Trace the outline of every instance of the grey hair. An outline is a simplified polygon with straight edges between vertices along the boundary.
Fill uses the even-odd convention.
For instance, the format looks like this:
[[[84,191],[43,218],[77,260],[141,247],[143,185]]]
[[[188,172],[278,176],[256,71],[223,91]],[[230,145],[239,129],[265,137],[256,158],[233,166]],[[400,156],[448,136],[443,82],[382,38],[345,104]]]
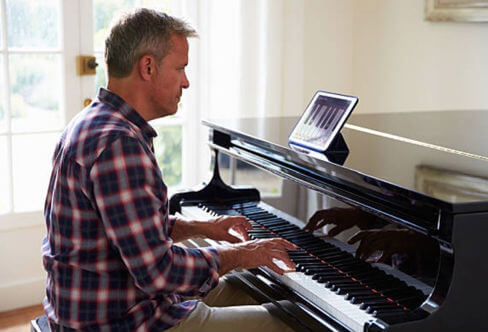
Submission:
[[[109,77],[121,78],[126,77],[131,73],[134,65],[142,56],[148,54],[153,55],[158,63],[167,55],[171,48],[171,34],[177,34],[186,37],[196,37],[197,33],[192,27],[185,22],[179,19],[158,11],[144,8],[141,8],[124,15],[113,24],[109,34],[105,41],[105,60]]]

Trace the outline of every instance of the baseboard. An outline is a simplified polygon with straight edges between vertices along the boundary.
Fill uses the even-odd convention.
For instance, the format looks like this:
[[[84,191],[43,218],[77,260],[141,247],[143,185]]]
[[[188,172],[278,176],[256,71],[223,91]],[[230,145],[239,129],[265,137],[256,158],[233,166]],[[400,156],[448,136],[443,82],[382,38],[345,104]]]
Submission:
[[[45,277],[41,278],[35,278],[5,285],[0,285],[0,297],[3,301],[0,301],[0,312],[21,308],[38,304],[40,304],[45,294]]]

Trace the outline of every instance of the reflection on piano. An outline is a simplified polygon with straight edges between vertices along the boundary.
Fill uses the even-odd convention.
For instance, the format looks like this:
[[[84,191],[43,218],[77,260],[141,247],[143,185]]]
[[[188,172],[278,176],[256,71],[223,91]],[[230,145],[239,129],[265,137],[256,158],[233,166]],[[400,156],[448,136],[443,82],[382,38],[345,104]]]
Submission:
[[[250,120],[232,124],[205,122],[210,128],[210,146],[214,152],[212,180],[201,190],[175,194],[170,201],[170,213],[179,212],[188,217],[199,218],[224,214],[246,216],[254,228],[248,232],[252,239],[282,237],[297,245],[298,249],[288,253],[297,266],[296,271],[279,275],[265,268],[234,272],[227,279],[243,288],[259,301],[268,303],[267,308],[299,331],[488,331],[488,324],[484,318],[484,300],[488,287],[484,286],[484,277],[487,267],[477,253],[486,249],[481,237],[487,227],[484,220],[488,212],[488,202],[474,201],[459,203],[443,200],[419,192],[403,178],[396,179],[387,174],[374,174],[367,163],[355,164],[357,148],[366,149],[369,143],[373,149],[391,151],[404,146],[412,162],[423,161],[423,156],[439,154],[439,160],[452,162],[459,166],[478,168],[484,160],[441,151],[431,151],[428,147],[410,146],[407,142],[391,141],[382,137],[372,137],[362,132],[347,129],[342,132],[351,150],[350,159],[343,165],[299,153],[289,148],[283,138],[294,123],[295,119],[268,119],[270,131],[266,130],[266,123],[258,126]],[[441,251],[435,284],[427,285],[409,275],[383,264],[370,264],[354,257],[354,248],[333,238],[319,238],[303,230],[304,221],[277,209],[261,200],[259,191],[251,188],[233,188],[222,181],[219,172],[219,151],[324,195],[334,198],[381,218],[387,222],[419,232],[438,241]],[[212,240],[198,239],[188,245],[213,245]],[[383,166],[400,161],[394,154],[381,162]],[[281,127],[282,137],[268,135],[276,125]],[[263,134],[254,132],[257,127],[264,128]],[[250,129],[242,127],[247,121]]]

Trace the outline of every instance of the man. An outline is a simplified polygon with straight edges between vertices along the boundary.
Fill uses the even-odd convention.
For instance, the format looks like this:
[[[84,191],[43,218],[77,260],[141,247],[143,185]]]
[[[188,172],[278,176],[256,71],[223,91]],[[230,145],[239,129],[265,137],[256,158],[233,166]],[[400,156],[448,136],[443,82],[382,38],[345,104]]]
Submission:
[[[285,249],[294,249],[293,245],[284,240],[243,241],[228,232],[232,228],[245,240],[249,225],[243,217],[222,217],[206,221],[190,221],[168,216],[166,189],[153,153],[152,138],[157,135],[147,121],[175,113],[183,90],[190,86],[184,70],[188,61],[188,37],[195,36],[195,31],[183,22],[167,15],[142,8],[125,16],[114,25],[106,41],[105,57],[108,73],[108,89],[101,89],[97,99],[72,120],[64,132],[55,150],[52,173],[45,205],[47,235],[43,245],[43,263],[48,274],[44,306],[53,331],[162,331],[168,329],[172,331],[249,331],[257,329],[283,331],[289,329],[258,305],[236,306],[224,308],[218,306],[252,303],[236,291],[229,290],[223,281],[216,289],[220,277],[232,269],[266,266],[279,273],[285,272],[273,263],[273,259],[278,259],[293,267]],[[186,249],[173,243],[192,237],[206,237],[235,243],[214,248]],[[205,296],[211,292],[206,301],[212,307],[191,298]]]

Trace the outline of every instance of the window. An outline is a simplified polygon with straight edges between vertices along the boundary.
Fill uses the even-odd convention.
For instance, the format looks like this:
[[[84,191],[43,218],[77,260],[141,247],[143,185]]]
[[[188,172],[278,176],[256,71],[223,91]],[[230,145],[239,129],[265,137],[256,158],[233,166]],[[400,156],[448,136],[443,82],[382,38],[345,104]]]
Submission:
[[[106,85],[105,68],[103,58],[103,43],[111,22],[119,13],[137,7],[153,8],[181,17],[188,1],[160,0],[94,0],[90,1],[36,0],[0,0],[0,222],[0,227],[13,227],[19,227],[18,221],[29,219],[27,225],[42,223],[42,211],[51,169],[51,158],[60,134],[69,121],[83,108],[83,99],[94,99],[98,88]],[[188,187],[197,183],[195,143],[198,135],[198,118],[185,111],[195,105],[196,92],[185,91],[178,113],[174,116],[152,121],[151,125],[159,132],[155,142],[156,156],[166,183],[171,190],[182,187]],[[99,65],[95,76],[77,76],[75,58],[81,54],[95,54]],[[187,74],[192,79],[198,49],[193,47],[190,52],[190,63]]]
[[[50,161],[55,142],[64,124],[62,81],[62,49],[60,22],[61,9],[59,1],[45,0],[3,0],[0,7],[1,36],[0,41],[0,92],[2,101],[0,107],[0,213],[12,213],[38,210],[42,207],[49,177]]]

